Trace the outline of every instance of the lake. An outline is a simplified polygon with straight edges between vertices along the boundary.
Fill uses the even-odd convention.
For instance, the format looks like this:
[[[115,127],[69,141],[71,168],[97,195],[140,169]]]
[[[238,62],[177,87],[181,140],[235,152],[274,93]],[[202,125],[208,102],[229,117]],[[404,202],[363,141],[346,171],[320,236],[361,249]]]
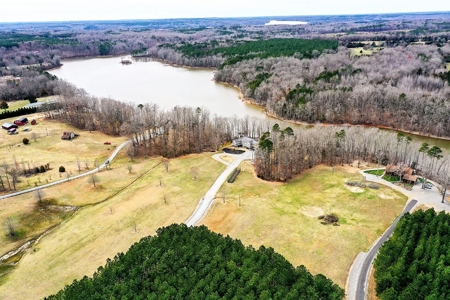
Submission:
[[[99,97],[109,97],[121,101],[133,103],[137,105],[141,103],[155,103],[165,109],[171,109],[176,106],[206,107],[213,114],[229,117],[235,115],[239,117],[250,116],[275,120],[266,116],[260,107],[247,104],[239,99],[237,89],[220,83],[213,82],[214,71],[209,69],[198,69],[172,66],[158,61],[148,60],[133,60],[133,64],[125,65],[120,63],[120,57],[110,57],[108,58],[100,58],[65,60],[61,68],[51,70],[50,73],[76,85],[77,87],[85,89],[89,94]],[[414,141],[425,142],[450,150],[450,141],[426,137],[411,135]],[[296,125],[279,121],[280,125],[296,127]]]
[[[104,58],[82,59],[63,61],[63,66],[58,69],[51,70],[50,73],[75,85],[86,90],[89,94],[99,97],[107,97],[126,102],[131,102],[137,105],[141,103],[157,103],[161,108],[170,109],[177,106],[206,107],[211,113],[228,117],[235,115],[239,117],[250,116],[264,117],[262,110],[256,106],[248,105],[239,99],[237,89],[223,84],[215,83],[213,79],[213,70],[176,67],[155,61],[134,61],[129,65],[122,65],[118,56],[110,58]]]

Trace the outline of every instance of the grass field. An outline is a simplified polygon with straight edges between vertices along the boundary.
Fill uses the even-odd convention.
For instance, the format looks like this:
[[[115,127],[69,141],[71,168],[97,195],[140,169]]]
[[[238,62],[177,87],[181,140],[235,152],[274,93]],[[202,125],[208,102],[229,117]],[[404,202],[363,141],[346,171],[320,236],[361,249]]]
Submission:
[[[376,53],[382,50],[382,48],[379,48],[375,47],[371,49],[366,50],[362,47],[358,47],[356,48],[350,48],[350,56],[370,56],[374,53]]]
[[[368,170],[363,172],[369,174],[373,175],[380,176],[385,172],[385,169],[380,169],[378,170]]]
[[[158,228],[175,223],[184,222],[194,210],[199,200],[209,188],[221,172],[225,169],[224,165],[212,159],[210,153],[193,155],[170,160],[169,172],[159,165],[121,193],[107,201],[81,209],[71,218],[41,240],[20,262],[9,274],[0,279],[0,294],[3,299],[38,299],[56,292],[74,280],[93,273],[100,265],[104,265],[107,258],[112,258],[116,253],[125,251],[134,243],[144,236],[153,235]],[[101,201],[107,195],[116,191],[120,186],[136,178],[139,173],[159,163],[160,158],[137,161],[133,166],[133,172],[129,175],[125,165],[100,174],[100,186],[93,188],[84,178],[60,185],[58,189],[46,191],[48,196],[57,198],[58,204],[79,205]],[[194,180],[190,172],[191,166],[198,169],[198,178]],[[122,178],[121,184],[116,182]]]
[[[13,111],[23,107],[28,104],[30,104],[29,100],[18,100],[14,101],[9,101],[7,102],[9,106],[7,110],[6,108],[6,111]],[[48,96],[50,97],[46,97],[36,98],[37,102],[43,102],[52,99],[53,99],[57,96]]]
[[[272,247],[287,258],[295,266],[303,264],[313,273],[323,273],[344,288],[349,269],[354,259],[359,252],[368,250],[371,245],[385,230],[402,210],[406,201],[406,197],[383,186],[378,190],[349,187],[344,184],[348,180],[362,180],[362,176],[353,168],[342,168],[336,167],[333,176],[330,167],[320,166],[312,169],[286,183],[265,182],[255,177],[251,163],[243,163],[242,172],[233,184],[225,183],[218,195],[226,194],[226,202],[218,198],[202,223],[212,230],[241,240],[247,245]],[[339,217],[340,226],[322,225],[317,217],[320,215],[334,213]]]
[[[58,180],[63,176],[79,174],[78,170],[77,159],[81,162],[81,172],[86,171],[85,164],[87,162],[89,168],[94,168],[94,160],[101,163],[113,152],[115,147],[125,141],[126,137],[113,137],[97,132],[81,131],[63,123],[47,120],[40,114],[26,116],[30,119],[35,117],[39,123],[34,126],[27,126],[32,130],[28,132],[23,132],[23,127],[19,127],[19,134],[15,135],[8,135],[4,129],[0,130],[0,162],[11,165],[16,164],[18,169],[25,169],[37,167],[49,163],[51,170],[44,173],[39,173],[28,177],[20,176],[17,188],[19,190],[41,185],[50,182]],[[80,136],[71,141],[61,140],[61,136],[64,131],[73,131],[80,134]],[[66,170],[66,174],[60,174],[58,170],[59,166],[64,166]],[[23,138],[28,138],[30,142],[27,146],[22,143]],[[3,122],[13,122],[14,118],[3,120]],[[104,145],[105,140],[111,142],[111,145]],[[36,140],[33,139],[35,134]]]

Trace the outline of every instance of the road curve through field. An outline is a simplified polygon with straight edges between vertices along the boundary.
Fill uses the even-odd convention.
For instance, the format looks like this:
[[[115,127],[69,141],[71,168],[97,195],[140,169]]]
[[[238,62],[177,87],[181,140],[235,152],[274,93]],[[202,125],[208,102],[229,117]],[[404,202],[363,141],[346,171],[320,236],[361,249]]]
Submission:
[[[217,179],[205,195],[199,202],[193,214],[189,217],[185,223],[188,226],[195,226],[204,216],[208,210],[212,203],[217,193],[222,185],[235,168],[237,168],[242,161],[252,159],[253,151],[246,151],[245,153],[238,155],[228,154],[218,154],[221,155],[225,155],[233,157],[234,159],[233,163],[228,164],[220,159],[216,158],[218,160],[228,165],[227,167],[223,172]]]
[[[84,173],[50,183],[46,184],[36,187],[17,192],[8,194],[6,195],[0,196],[0,200],[28,193],[55,185],[66,182],[89,175],[95,173],[104,168],[113,161],[113,160],[121,149],[123,148],[131,142],[132,141],[128,140],[119,145],[106,161],[101,165],[94,169]]]
[[[367,281],[369,276],[369,272],[373,261],[380,248],[383,244],[392,234],[398,222],[402,216],[406,213],[411,211],[412,209],[418,202],[417,200],[410,200],[407,204],[402,212],[394,221],[391,225],[385,232],[376,242],[371,248],[365,257],[357,279],[356,293],[355,298],[357,300],[362,300],[366,299],[366,293]]]

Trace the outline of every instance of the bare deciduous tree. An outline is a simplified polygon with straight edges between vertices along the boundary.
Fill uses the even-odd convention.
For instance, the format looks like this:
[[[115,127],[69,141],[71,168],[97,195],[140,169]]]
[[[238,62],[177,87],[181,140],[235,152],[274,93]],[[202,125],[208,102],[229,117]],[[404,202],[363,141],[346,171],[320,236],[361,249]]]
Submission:
[[[163,161],[162,161],[166,171],[167,173],[169,170],[170,160],[168,158],[164,158]]]
[[[100,180],[98,176],[94,174],[90,174],[92,175],[89,175],[88,180],[89,183],[93,184],[94,187],[96,187],[96,184],[99,183]]]
[[[41,190],[43,189],[39,189],[34,192],[35,199],[38,201],[39,206],[40,204],[41,206],[43,202],[42,202],[45,196],[43,191]]]
[[[17,237],[16,224],[15,220],[11,217],[7,217],[4,223],[5,228],[7,232],[7,236],[13,237]]]
[[[193,177],[193,179],[197,179],[198,177],[199,172],[197,167],[191,167],[190,170]]]
[[[76,159],[77,169],[78,167],[78,172],[81,172],[81,162],[78,156]]]

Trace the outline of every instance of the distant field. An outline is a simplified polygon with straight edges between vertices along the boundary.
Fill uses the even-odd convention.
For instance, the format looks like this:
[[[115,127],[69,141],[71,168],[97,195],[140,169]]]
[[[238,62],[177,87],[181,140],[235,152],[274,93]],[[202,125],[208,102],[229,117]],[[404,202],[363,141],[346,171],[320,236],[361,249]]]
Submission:
[[[353,56],[370,56],[374,53],[380,52],[381,48],[377,48],[375,47],[372,49],[370,49],[366,50],[362,48],[364,47],[358,47],[356,48],[350,48],[350,55]]]
[[[9,106],[9,108],[5,110],[7,111],[11,111],[16,110],[23,107],[28,104],[30,104],[31,103],[27,100],[17,100],[15,101],[9,101],[7,102]],[[48,96],[50,97],[45,97],[37,98],[37,102],[43,102],[55,98],[55,96]]]
[[[446,69],[450,71],[450,63],[447,63],[446,65]]]
[[[229,235],[257,248],[261,245],[270,246],[283,255],[295,266],[303,264],[313,273],[323,273],[344,288],[350,266],[358,253],[367,250],[392,222],[402,210],[406,201],[406,197],[384,186],[378,190],[349,187],[344,184],[348,180],[363,180],[362,176],[353,168],[344,168],[336,167],[333,176],[330,167],[318,166],[286,183],[265,182],[255,177],[252,166],[248,163],[243,163],[242,172],[233,184],[226,183],[219,192],[218,197],[202,223],[214,231]],[[318,219],[318,215],[335,213],[340,219],[340,226],[322,225]],[[225,204],[221,198],[225,194]],[[239,206],[239,195],[241,200],[241,206]]]
[[[81,209],[70,219],[40,241],[30,253],[26,254],[17,267],[8,275],[0,280],[0,295],[5,299],[40,299],[61,289],[75,279],[80,279],[85,275],[91,275],[100,265],[104,265],[107,258],[113,258],[116,253],[126,251],[131,245],[142,237],[155,234],[155,229],[174,223],[183,223],[194,210],[199,200],[209,188],[220,173],[224,170],[225,166],[211,158],[211,152],[206,154],[192,155],[170,160],[169,173],[160,165],[119,195],[103,203]],[[125,165],[99,174],[101,180],[99,188],[94,188],[83,178],[48,190],[48,196],[57,198],[59,204],[78,205],[100,201],[107,195],[113,193],[123,184],[132,180],[140,173],[159,163],[160,158],[141,160],[133,164],[133,172],[129,175]],[[191,166],[198,169],[198,179],[194,180],[190,171]],[[26,206],[33,206],[32,200],[28,200]],[[162,186],[158,185],[161,177]],[[167,204],[163,202],[165,195]],[[118,185],[117,180],[122,181]],[[0,205],[6,205],[1,201]]]

